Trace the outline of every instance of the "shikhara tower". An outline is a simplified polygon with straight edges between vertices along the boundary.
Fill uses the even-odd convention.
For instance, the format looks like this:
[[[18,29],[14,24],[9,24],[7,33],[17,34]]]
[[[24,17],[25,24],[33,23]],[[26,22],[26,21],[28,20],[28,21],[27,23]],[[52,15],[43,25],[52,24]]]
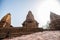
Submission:
[[[35,20],[33,15],[31,11],[29,11],[27,15],[26,20],[22,23],[24,24],[22,24],[24,28],[38,28],[38,22]]]
[[[0,27],[4,27],[8,28],[11,27],[11,14],[10,13],[6,14],[1,20],[0,23]]]

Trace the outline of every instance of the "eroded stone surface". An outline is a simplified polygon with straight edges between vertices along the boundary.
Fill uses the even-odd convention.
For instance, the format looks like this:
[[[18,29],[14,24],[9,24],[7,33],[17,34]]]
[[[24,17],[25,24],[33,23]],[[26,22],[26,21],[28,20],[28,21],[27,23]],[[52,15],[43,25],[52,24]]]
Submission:
[[[39,32],[28,35],[23,35],[23,36],[10,39],[7,40],[60,40],[60,31],[45,31],[43,32]],[[6,40],[6,39],[5,38],[5,40]]]

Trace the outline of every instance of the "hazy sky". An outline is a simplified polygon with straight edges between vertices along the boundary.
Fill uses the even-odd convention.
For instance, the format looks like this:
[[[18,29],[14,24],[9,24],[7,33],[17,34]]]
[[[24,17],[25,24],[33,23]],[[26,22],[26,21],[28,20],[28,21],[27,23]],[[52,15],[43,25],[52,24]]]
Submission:
[[[49,22],[50,18],[50,11],[54,12],[55,13],[60,15],[60,3],[59,2],[60,0],[0,0],[0,19],[5,15],[8,13],[12,13],[11,14],[12,19],[10,20],[13,22],[11,22],[13,26],[21,26],[24,21],[26,18],[26,16],[29,10],[31,10],[35,18],[39,23],[39,27],[41,27],[41,26],[46,24],[48,20]]]

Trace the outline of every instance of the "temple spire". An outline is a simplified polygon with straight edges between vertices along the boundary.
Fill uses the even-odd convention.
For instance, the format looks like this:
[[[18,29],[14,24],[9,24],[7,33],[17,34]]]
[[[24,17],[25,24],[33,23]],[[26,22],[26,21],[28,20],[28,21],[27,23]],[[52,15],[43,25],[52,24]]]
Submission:
[[[51,13],[50,16],[51,21],[58,19],[60,19],[60,15],[58,15],[52,12],[49,13]]]
[[[26,18],[26,21],[30,20],[34,20],[34,17],[31,11],[29,11]]]
[[[50,12],[51,14],[50,15],[50,19],[51,21],[49,25],[50,29],[60,30],[60,15],[58,15],[52,12]]]
[[[33,15],[31,11],[29,11],[27,15],[26,20],[22,23],[24,24],[22,24],[24,28],[38,28],[38,22],[35,20]]]
[[[3,17],[0,22],[0,28],[3,27],[10,28],[8,27],[13,27],[11,24],[11,14],[9,13]]]
[[[8,14],[4,16],[1,20],[2,21],[4,21],[8,23],[9,24],[11,24],[11,14],[9,12]]]

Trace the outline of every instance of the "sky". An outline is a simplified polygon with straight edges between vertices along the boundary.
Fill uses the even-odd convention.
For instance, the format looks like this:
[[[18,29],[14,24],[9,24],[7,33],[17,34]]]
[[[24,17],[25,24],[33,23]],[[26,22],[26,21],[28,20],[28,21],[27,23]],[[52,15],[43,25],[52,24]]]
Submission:
[[[47,22],[50,21],[50,12],[53,12],[60,15],[60,0],[0,0],[0,19],[5,15],[8,13],[11,13],[11,25],[13,25],[15,27],[21,27],[23,22],[25,21],[27,15],[29,10],[31,10],[35,18],[35,21],[36,19],[39,24],[39,27],[41,27],[45,25],[46,25]]]

